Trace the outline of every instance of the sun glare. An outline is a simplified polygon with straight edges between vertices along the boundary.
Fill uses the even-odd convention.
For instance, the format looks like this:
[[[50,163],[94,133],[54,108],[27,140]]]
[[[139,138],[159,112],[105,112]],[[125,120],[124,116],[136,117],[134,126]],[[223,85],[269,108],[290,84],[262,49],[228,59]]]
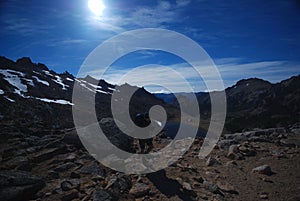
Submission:
[[[101,0],[89,0],[88,2],[88,6],[89,8],[95,15],[100,16],[103,12],[103,11],[105,8],[105,6]]]

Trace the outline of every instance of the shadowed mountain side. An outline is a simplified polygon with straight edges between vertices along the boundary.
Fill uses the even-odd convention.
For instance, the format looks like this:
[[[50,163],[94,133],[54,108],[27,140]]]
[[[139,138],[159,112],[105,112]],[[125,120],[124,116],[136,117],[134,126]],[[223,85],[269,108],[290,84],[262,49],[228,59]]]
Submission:
[[[38,127],[50,129],[65,128],[69,128],[74,127],[72,113],[72,106],[74,106],[74,100],[72,100],[73,91],[73,87],[76,82],[78,89],[78,98],[86,101],[85,104],[76,105],[75,110],[81,111],[85,116],[89,116],[94,109],[90,107],[87,109],[86,105],[94,104],[98,121],[105,117],[112,117],[111,110],[111,101],[112,93],[116,92],[115,85],[110,84],[103,80],[97,80],[90,76],[83,78],[76,78],[68,72],[60,74],[48,69],[45,65],[32,63],[31,59],[26,57],[19,59],[15,62],[0,56],[0,116],[3,126],[15,126],[19,129],[23,128],[28,129],[32,127]],[[119,90],[124,90],[128,87],[137,90],[131,99],[130,104],[130,113],[132,117],[140,112],[148,112],[151,107],[155,105],[159,105],[165,108],[168,115],[168,119],[176,118],[180,115],[178,109],[165,103],[144,89],[126,84],[119,87]]]
[[[227,98],[227,115],[224,132],[235,132],[258,127],[263,128],[281,126],[285,126],[297,122],[300,118],[300,74],[275,84],[269,82],[261,79],[255,78],[246,79],[238,81],[234,86],[229,87],[225,90]],[[209,93],[196,93],[201,115],[202,122],[206,122],[201,127],[206,128],[210,118],[211,108],[210,97]],[[172,94],[158,94],[156,96],[179,108],[178,101],[173,99],[176,97]],[[185,105],[189,105],[193,104],[188,96],[192,95],[188,93],[182,93],[178,96]],[[210,92],[215,93],[219,92]]]

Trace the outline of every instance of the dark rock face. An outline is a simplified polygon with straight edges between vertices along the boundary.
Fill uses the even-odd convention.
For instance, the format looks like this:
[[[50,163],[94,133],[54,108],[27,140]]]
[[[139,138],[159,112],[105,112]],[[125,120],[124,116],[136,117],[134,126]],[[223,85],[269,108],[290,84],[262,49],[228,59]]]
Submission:
[[[227,115],[225,127],[228,132],[240,132],[245,129],[262,128],[278,127],[290,125],[300,120],[300,108],[299,104],[300,96],[300,74],[275,84],[269,82],[261,79],[256,78],[244,79],[239,81],[234,85],[225,89],[227,104]],[[199,104],[202,120],[209,120],[211,112],[211,102],[209,93],[195,93],[198,103],[192,103],[189,97],[190,93],[184,94],[177,94],[182,102],[186,105],[195,104]],[[157,96],[165,100],[178,108],[178,103],[173,94],[160,94]],[[220,92],[211,92],[216,96]],[[170,103],[170,99],[174,101]]]
[[[4,121],[14,120],[15,124],[18,124],[18,128],[41,127],[46,128],[69,127],[73,126],[70,118],[71,114],[71,108],[69,104],[61,104],[46,102],[50,100],[53,101],[60,100],[69,101],[70,103],[72,92],[71,88],[74,78],[72,75],[66,73],[62,74],[58,74],[48,69],[45,65],[32,63],[31,58],[22,58],[14,62],[3,57],[0,57],[0,85],[3,92],[0,96],[0,102],[1,104],[0,109],[1,113],[4,117]],[[63,117],[64,121],[58,119]]]
[[[99,121],[105,117],[111,117],[110,105],[112,93],[116,91],[116,86],[108,83],[103,80],[97,80],[90,76],[83,78],[76,78],[68,72],[61,73],[57,73],[47,68],[45,65],[32,63],[31,58],[22,58],[14,62],[4,57],[0,57],[0,112],[0,117],[1,121],[6,122],[14,121],[18,125],[18,129],[22,128],[27,129],[32,127],[37,128],[57,129],[74,128],[72,113],[72,98],[73,88],[76,84],[79,88],[80,93],[88,100],[95,102],[96,113]],[[136,90],[135,94],[132,98],[130,112],[134,115],[138,112],[147,112],[152,105],[158,104],[175,111],[178,110],[167,105],[150,93],[143,89],[126,84],[119,87],[122,90],[126,90],[128,87]],[[11,137],[4,134],[0,133],[0,141]],[[95,95],[95,99],[90,99],[84,96],[91,96],[91,93]],[[85,112],[85,108],[76,108]]]
[[[122,174],[118,174],[113,176],[109,178],[108,179],[108,183],[105,189],[107,189],[113,197],[116,200],[120,199],[124,193],[129,191],[129,190],[132,186],[132,182],[130,176]]]
[[[66,147],[61,147],[59,148],[54,148],[42,151],[42,152],[35,156],[34,157],[32,160],[34,163],[40,163],[44,161],[48,160],[59,154],[66,153],[67,151]]]
[[[79,171],[79,173],[84,174],[92,175],[94,176],[98,176],[104,178],[106,175],[103,169],[100,167],[99,166],[97,163],[92,163],[91,165],[87,166],[83,166]]]
[[[258,79],[251,79],[240,81],[234,86],[226,89],[228,104],[228,108],[229,114],[227,120],[227,128],[233,132],[242,130],[246,128],[252,129],[256,127],[265,128],[271,127],[286,126],[294,123],[299,120],[300,109],[299,105],[300,91],[299,87],[300,83],[300,75],[289,78],[279,83],[274,84]]]
[[[79,180],[81,179],[70,179],[72,180],[67,180],[62,182],[61,185],[61,189],[64,191],[68,191],[72,189],[79,189],[81,181]]]
[[[79,149],[82,148],[83,148],[83,146],[78,135],[77,134],[76,130],[71,130],[73,131],[69,131],[64,135],[63,140],[64,143],[74,146]]]
[[[100,189],[101,190],[96,190],[93,195],[93,200],[96,201],[111,201],[112,199],[109,193],[104,190]]]
[[[107,136],[110,141],[116,146],[126,151],[132,151],[133,143],[133,138],[132,138],[125,134],[121,132],[117,126],[112,118],[104,118],[99,122],[103,131]]]
[[[35,175],[32,174],[28,172],[18,171],[1,171],[0,174],[0,194],[1,200],[5,201],[9,201],[28,200],[34,197],[35,193],[37,192],[45,186],[45,181],[42,177]]]
[[[130,189],[129,193],[133,195],[135,197],[142,197],[148,195],[150,190],[149,186],[145,184],[141,183],[137,183]]]

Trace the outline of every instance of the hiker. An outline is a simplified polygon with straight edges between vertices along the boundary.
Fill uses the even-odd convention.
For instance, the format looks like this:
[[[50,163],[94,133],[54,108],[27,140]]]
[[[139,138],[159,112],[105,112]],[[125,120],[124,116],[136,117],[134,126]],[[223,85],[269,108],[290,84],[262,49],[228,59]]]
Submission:
[[[143,113],[138,113],[135,117],[135,124],[140,127],[146,127],[150,125],[151,121],[149,117],[149,113],[141,114]],[[151,138],[147,138],[149,139],[139,139],[138,142],[139,140],[140,153],[146,153],[150,151],[153,147],[153,139]]]

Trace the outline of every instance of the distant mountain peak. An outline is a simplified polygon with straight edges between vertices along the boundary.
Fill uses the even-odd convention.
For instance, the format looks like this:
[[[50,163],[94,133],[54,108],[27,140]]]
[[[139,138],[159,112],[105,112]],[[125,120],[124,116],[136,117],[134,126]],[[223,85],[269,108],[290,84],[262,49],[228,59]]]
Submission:
[[[291,77],[291,78],[284,80],[277,84],[280,84],[286,87],[289,87],[295,89],[300,89],[300,73],[299,75]]]
[[[265,80],[258,78],[247,78],[249,79],[244,79],[240,80],[235,84],[237,85],[241,85],[255,83],[260,84],[264,84],[271,85],[271,83]]]
[[[97,85],[99,82],[100,81],[95,78],[89,75],[87,75],[83,78],[82,79],[84,80],[92,84],[93,84]]]
[[[31,59],[28,57],[24,57],[20,58],[15,61],[9,59],[3,56],[0,56],[0,69],[6,69],[8,68],[17,71],[22,71],[28,73],[32,73],[33,71],[40,72],[45,71],[49,71],[48,67],[45,65],[41,63],[33,63]]]
[[[30,58],[31,57],[24,57],[17,59],[16,63],[23,64],[33,64],[33,63]]]
[[[81,98],[86,98],[87,101],[95,102],[97,113],[99,118],[111,116],[110,105],[112,94],[116,91],[117,93],[121,91],[116,89],[116,85],[111,84],[102,79],[99,80],[89,75],[83,78],[76,78],[68,72],[59,73],[47,68],[44,64],[38,63],[33,63],[30,58],[26,57],[21,58],[16,61],[10,60],[4,57],[0,57],[0,115],[7,119],[18,119],[19,123],[23,125],[31,125],[33,121],[43,127],[54,127],[56,128],[61,126],[72,125],[72,106],[76,106],[76,101],[72,102],[74,85],[76,84],[78,93],[82,94]],[[132,105],[132,114],[148,111],[151,105],[161,104],[163,102],[147,91],[143,88],[139,88],[131,85],[138,91],[134,94],[130,103]],[[119,101],[115,99],[113,101]]]

